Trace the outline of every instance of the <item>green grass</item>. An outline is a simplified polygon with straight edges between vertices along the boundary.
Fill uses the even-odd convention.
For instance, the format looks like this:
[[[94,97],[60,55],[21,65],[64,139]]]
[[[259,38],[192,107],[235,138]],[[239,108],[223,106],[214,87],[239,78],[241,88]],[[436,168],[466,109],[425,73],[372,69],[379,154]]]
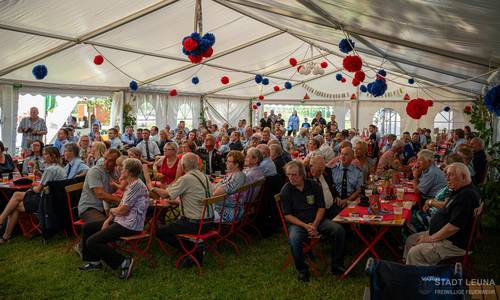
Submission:
[[[126,281],[120,280],[115,273],[108,269],[92,272],[80,272],[77,268],[82,262],[74,252],[67,252],[67,240],[63,237],[56,237],[43,247],[39,237],[27,241],[19,237],[4,245],[0,245],[0,299],[55,299],[59,298],[96,299],[224,299],[361,299],[364,287],[369,285],[367,276],[363,273],[364,259],[346,281],[341,281],[324,271],[319,278],[312,278],[310,283],[304,284],[298,283],[293,265],[284,272],[279,272],[279,266],[289,251],[286,243],[281,235],[276,234],[270,238],[255,241],[250,249],[239,243],[243,254],[238,258],[230,248],[223,248],[222,252],[225,259],[225,267],[221,270],[211,255],[207,255],[204,276],[198,276],[194,269],[174,269],[175,256],[162,256],[156,245],[152,251],[157,259],[158,265],[154,270],[142,259],[135,268],[131,278]],[[475,263],[477,274],[488,278],[494,278],[496,282],[500,282],[498,257],[496,247],[500,242],[498,231],[488,230],[484,235]],[[382,254],[386,259],[391,257],[387,254]],[[349,256],[345,262],[351,261]]]

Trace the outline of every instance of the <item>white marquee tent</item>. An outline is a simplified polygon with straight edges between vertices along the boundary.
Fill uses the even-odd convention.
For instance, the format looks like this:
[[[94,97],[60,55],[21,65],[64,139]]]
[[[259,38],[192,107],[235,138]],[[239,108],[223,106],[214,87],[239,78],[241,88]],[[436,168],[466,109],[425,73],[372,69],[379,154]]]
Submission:
[[[2,139],[13,145],[18,96],[22,94],[93,95],[107,95],[113,98],[112,124],[120,124],[123,104],[128,101],[138,110],[144,102],[152,103],[158,126],[175,125],[179,108],[184,104],[188,106],[195,117],[202,112],[214,121],[235,123],[240,118],[249,118],[250,103],[260,95],[265,95],[264,103],[297,104],[308,92],[310,104],[332,105],[344,113],[349,110],[353,127],[362,128],[371,123],[373,114],[380,108],[392,108],[401,115],[402,130],[411,130],[418,126],[432,127],[434,116],[448,105],[458,114],[491,85],[497,83],[500,64],[500,20],[497,16],[500,6],[500,1],[357,0],[328,1],[324,0],[201,0],[202,30],[216,34],[214,55],[200,64],[191,64],[181,50],[181,39],[194,31],[196,0],[163,0],[107,1],[10,0],[0,2],[0,92]],[[374,98],[362,93],[348,82],[353,75],[342,70],[342,58],[346,55],[339,51],[338,42],[347,36],[355,42],[355,50],[363,59],[367,82],[373,80],[380,67],[387,71],[388,91],[384,97]],[[420,97],[435,100],[427,116],[417,121],[406,117],[404,96],[407,92],[411,98]],[[287,61],[294,56],[300,63],[327,61],[329,65],[324,75],[300,75]],[[48,76],[40,82],[34,79],[31,70],[38,63],[48,67]],[[256,84],[254,80],[256,73],[269,78],[270,84],[266,86]],[[141,88],[133,95],[128,88],[130,80],[136,80]],[[99,67],[93,63],[93,57],[101,53],[107,60]],[[334,79],[338,72],[349,80],[345,84]],[[224,86],[220,81],[221,76],[228,76],[231,82]],[[180,94],[174,98],[167,94],[173,88]],[[196,75],[201,82],[194,86],[190,79]],[[282,87],[289,80],[294,86],[289,90]],[[277,93],[272,89],[275,84],[282,88]],[[408,78],[415,78],[415,85],[408,84]],[[353,93],[358,95],[356,100],[350,100]]]

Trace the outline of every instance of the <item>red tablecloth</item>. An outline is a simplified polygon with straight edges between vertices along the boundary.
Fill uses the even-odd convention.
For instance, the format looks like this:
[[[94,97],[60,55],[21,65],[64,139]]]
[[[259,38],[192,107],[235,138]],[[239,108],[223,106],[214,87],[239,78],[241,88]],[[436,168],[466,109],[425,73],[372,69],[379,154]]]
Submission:
[[[382,221],[390,221],[394,220],[394,207],[393,203],[382,203],[381,205],[383,210],[389,212],[387,213],[382,215],[383,219]],[[369,208],[367,207],[357,205],[355,208],[355,212],[359,213],[360,217],[371,214],[368,211]],[[411,213],[409,209],[404,209],[403,207],[403,212],[402,216],[409,221],[411,217]],[[350,217],[349,213],[349,209],[345,209],[341,211],[340,216],[343,217]]]

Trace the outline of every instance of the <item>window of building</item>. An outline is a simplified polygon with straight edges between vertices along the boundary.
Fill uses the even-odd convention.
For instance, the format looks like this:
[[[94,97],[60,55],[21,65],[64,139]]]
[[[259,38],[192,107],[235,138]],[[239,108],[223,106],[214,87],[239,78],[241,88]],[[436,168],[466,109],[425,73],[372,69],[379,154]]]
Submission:
[[[344,127],[345,129],[349,129],[352,128],[351,123],[351,111],[352,110],[348,109],[345,114],[344,123]]]
[[[378,128],[381,135],[394,134],[399,137],[400,136],[400,132],[401,120],[400,116],[397,112],[392,109],[388,108],[383,108],[376,112],[373,118],[373,122]]]
[[[453,111],[454,110],[449,110],[448,112],[444,111],[437,113],[434,119],[434,128],[445,129],[446,129],[448,133],[451,129],[459,128],[463,128],[464,126],[463,115],[462,116],[458,113]]]
[[[154,125],[156,125],[156,110],[154,106],[149,102],[146,101],[141,104],[138,108],[137,119],[137,127],[142,128],[149,128]]]

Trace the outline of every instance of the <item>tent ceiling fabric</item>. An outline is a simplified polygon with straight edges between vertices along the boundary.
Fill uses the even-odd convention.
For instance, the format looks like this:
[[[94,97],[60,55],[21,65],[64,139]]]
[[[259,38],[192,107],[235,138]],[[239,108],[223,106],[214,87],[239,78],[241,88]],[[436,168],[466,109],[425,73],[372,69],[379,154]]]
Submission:
[[[147,0],[125,1],[30,0],[0,2],[0,79],[29,84],[35,81],[30,71],[35,64],[45,64],[48,68],[48,76],[41,82],[50,85],[60,84],[126,88],[132,78],[143,84],[143,89],[165,91],[174,88],[179,91],[213,96],[256,97],[263,93],[271,99],[303,98],[305,90],[299,86],[304,80],[310,86],[328,93],[352,93],[358,90],[350,84],[342,84],[335,80],[335,70],[341,66],[343,54],[338,51],[338,42],[348,34],[356,43],[356,48],[363,59],[367,76],[373,78],[377,69],[381,67],[388,71],[389,86],[388,91],[403,88],[418,94],[415,88],[407,86],[407,78],[412,77],[419,78],[417,87],[436,85],[450,85],[456,94],[437,89],[421,90],[438,98],[439,93],[458,98],[480,94],[491,71],[500,66],[500,20],[495,12],[500,11],[500,2],[481,0],[472,1],[460,0],[455,1],[365,0],[312,1],[308,0],[203,0],[203,31],[215,33],[214,57],[199,65],[192,65],[181,51],[181,39],[193,31],[195,0]],[[312,54],[318,56],[316,62],[329,59],[328,76],[300,75],[288,63],[288,57],[310,60],[310,43],[316,44]],[[255,74],[265,74],[271,83],[266,86],[258,85],[253,81]],[[288,79],[295,85],[293,89],[274,93],[273,85],[283,86]],[[93,65],[93,57],[101,52],[107,60],[102,66]],[[223,86],[219,78],[225,75],[230,78],[230,84]],[[201,83],[193,85],[190,78],[195,75],[199,77]]]

